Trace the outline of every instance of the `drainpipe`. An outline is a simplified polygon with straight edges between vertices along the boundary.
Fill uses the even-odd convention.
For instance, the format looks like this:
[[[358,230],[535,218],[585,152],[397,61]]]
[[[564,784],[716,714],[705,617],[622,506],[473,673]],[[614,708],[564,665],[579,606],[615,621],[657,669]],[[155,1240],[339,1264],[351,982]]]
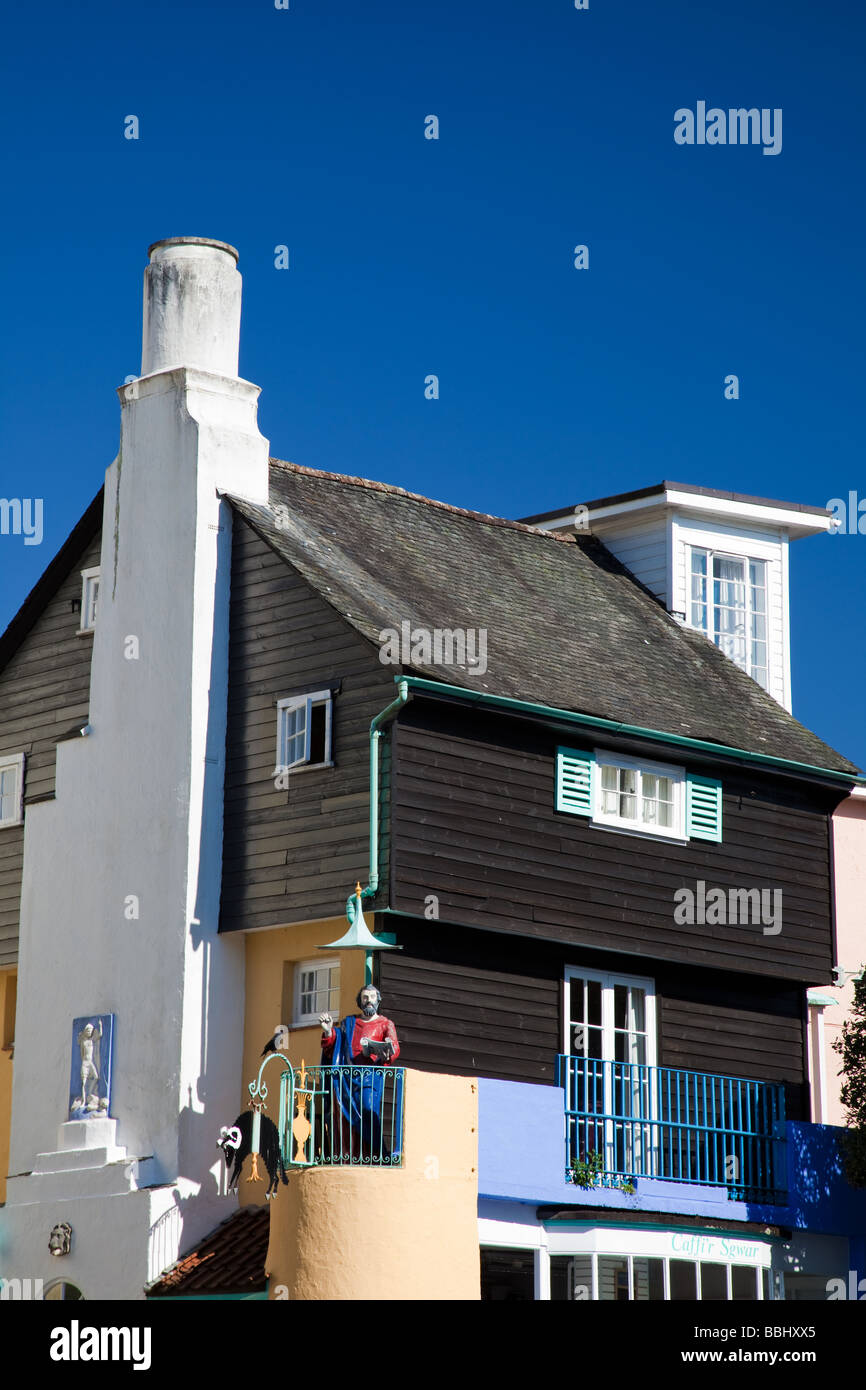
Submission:
[[[371,722],[369,760],[370,782],[369,839],[369,883],[362,890],[361,899],[372,899],[378,891],[379,883],[378,863],[379,843],[379,742],[383,734],[383,728],[412,697],[406,679],[398,679],[398,694]],[[349,922],[354,923],[354,911],[355,893],[347,899],[346,914]]]

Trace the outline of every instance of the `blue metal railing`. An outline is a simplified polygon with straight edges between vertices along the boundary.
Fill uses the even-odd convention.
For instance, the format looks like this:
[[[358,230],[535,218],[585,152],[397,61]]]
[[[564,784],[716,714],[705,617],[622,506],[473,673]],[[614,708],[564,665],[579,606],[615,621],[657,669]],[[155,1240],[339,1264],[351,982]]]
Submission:
[[[287,1067],[280,1077],[279,1131],[284,1165],[288,1168],[319,1166],[356,1166],[394,1167],[402,1165],[404,1088],[404,1069],[390,1066],[318,1066],[299,1068]]]
[[[716,1074],[560,1055],[557,1062],[557,1083],[564,1088],[566,1121],[566,1176],[590,1186],[595,1179],[608,1186],[649,1178],[725,1187],[732,1198],[780,1203],[786,1201],[785,1124],[784,1086]]]

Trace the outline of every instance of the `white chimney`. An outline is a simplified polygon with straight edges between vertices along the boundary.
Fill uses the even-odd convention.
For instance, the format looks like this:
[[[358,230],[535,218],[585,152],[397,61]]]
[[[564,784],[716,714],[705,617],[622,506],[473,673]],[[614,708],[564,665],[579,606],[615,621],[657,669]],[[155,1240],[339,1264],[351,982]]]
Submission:
[[[181,366],[194,367],[229,377],[237,377],[241,305],[241,277],[237,269],[238,252],[226,242],[190,237],[162,239],[148,247],[150,262],[145,271],[143,320],[142,377]]]
[[[61,1215],[74,1228],[75,1279],[87,1298],[138,1297],[148,1275],[149,1232],[164,1219],[186,1246],[228,1214],[234,1205],[218,1193],[215,1135],[237,1112],[243,1032],[243,941],[218,935],[227,706],[232,510],[224,494],[268,502],[268,442],[257,429],[258,386],[237,377],[241,282],[234,249],[219,241],[187,237],[154,243],[145,276],[142,376],[121,386],[121,447],[106,474],[99,599],[93,642],[88,735],[57,744],[56,799],[30,805],[26,812],[10,1173],[0,1246],[8,1268],[43,1275],[48,1261],[46,1232]],[[80,1126],[68,1124],[72,1019],[96,1014],[116,1016],[109,1143],[77,1153]]]

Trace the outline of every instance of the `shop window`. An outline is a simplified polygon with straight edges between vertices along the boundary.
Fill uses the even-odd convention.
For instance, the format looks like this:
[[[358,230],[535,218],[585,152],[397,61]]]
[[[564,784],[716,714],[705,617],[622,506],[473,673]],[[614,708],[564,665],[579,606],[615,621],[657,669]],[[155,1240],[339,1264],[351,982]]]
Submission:
[[[733,1301],[755,1301],[758,1297],[757,1276],[760,1272],[751,1267],[743,1266],[731,1266],[731,1297]]]
[[[701,1301],[727,1301],[728,1297],[727,1266],[723,1264],[717,1264],[702,1262],[700,1266],[701,1296]],[[754,1279],[753,1281],[753,1298],[754,1296]]]
[[[534,1301],[534,1252],[529,1250],[481,1248],[481,1301]]]
[[[664,1258],[637,1258],[633,1259],[634,1275],[634,1297],[636,1301],[664,1301],[665,1297],[664,1280]]]
[[[598,1257],[598,1293],[599,1301],[628,1301],[630,1295],[629,1286],[628,1257]]]
[[[692,1261],[670,1260],[670,1301],[695,1301],[697,1297],[697,1289],[696,1266]]]
[[[578,1301],[587,1302],[592,1300],[593,1279],[592,1274],[592,1261],[590,1256],[552,1256],[550,1260],[551,1301]]]

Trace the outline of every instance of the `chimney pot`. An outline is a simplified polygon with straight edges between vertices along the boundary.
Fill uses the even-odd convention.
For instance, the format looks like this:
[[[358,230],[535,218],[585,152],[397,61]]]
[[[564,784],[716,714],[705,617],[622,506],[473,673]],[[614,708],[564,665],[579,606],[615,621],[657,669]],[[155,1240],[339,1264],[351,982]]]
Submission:
[[[145,268],[142,363],[142,376],[180,367],[194,367],[235,379],[238,374],[238,362],[242,279],[237,269],[238,251],[227,243],[206,238],[190,237],[163,239],[148,247],[150,264]]]

